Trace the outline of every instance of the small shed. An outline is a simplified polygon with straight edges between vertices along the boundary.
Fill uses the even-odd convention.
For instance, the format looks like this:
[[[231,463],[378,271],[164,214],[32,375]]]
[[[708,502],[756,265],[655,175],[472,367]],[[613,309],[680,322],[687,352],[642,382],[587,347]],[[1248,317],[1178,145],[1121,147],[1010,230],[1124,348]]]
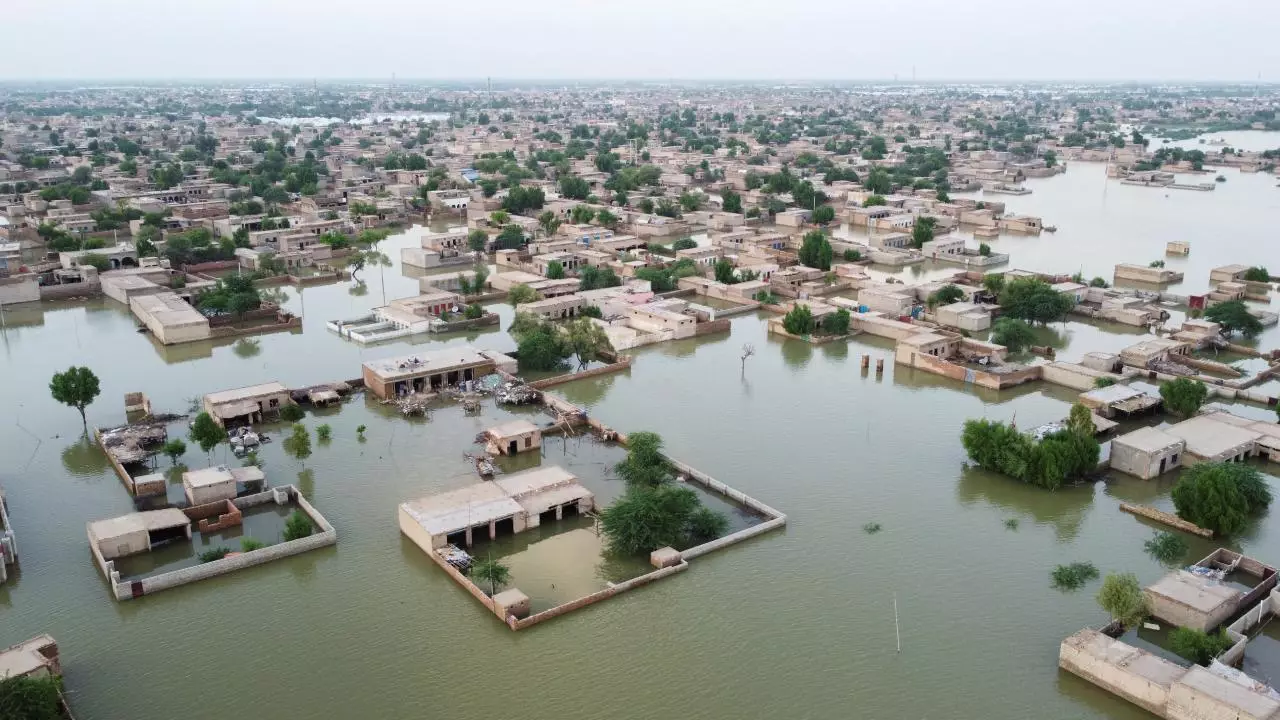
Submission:
[[[1185,443],[1182,439],[1164,431],[1153,427],[1144,427],[1116,438],[1112,441],[1111,458],[1111,468],[1144,479],[1150,479],[1179,467],[1185,448]]]
[[[182,476],[184,491],[188,500],[193,506],[234,499],[238,493],[238,483],[260,483],[266,479],[262,470],[254,466],[230,469],[224,466],[217,466],[194,471],[183,472]]]
[[[520,419],[508,422],[487,429],[485,433],[488,438],[488,445],[491,452],[503,455],[515,455],[522,452],[537,451],[541,446],[541,429],[530,421]]]
[[[1205,631],[1215,628],[1233,614],[1245,593],[1212,577],[1178,569],[1144,590],[1153,616],[1174,625]]]
[[[172,540],[182,538],[189,539],[191,534],[190,520],[181,510],[174,508],[162,509],[132,513],[114,518],[91,522],[88,526],[88,537],[105,560],[151,551],[154,546]]]

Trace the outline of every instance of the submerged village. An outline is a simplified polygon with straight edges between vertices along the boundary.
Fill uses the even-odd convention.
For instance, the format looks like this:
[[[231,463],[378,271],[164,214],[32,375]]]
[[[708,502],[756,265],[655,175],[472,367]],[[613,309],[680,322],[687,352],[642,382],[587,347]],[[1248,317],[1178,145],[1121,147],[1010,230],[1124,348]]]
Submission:
[[[786,665],[704,716],[750,715],[812,701],[817,715],[1003,717],[1280,718],[1280,549],[1270,508],[1280,460],[1279,254],[1267,234],[1280,206],[1280,93],[1250,87],[602,85],[594,88],[489,84],[470,88],[370,85],[123,87],[0,90],[0,326],[10,415],[0,496],[0,706],[13,717],[402,716],[408,703],[468,717],[497,712],[488,685],[512,695],[526,674],[562,699],[630,651],[635,675],[665,687],[707,662],[721,675]],[[846,694],[793,696],[808,649],[855,676]],[[675,713],[665,702],[610,678],[640,717]]]

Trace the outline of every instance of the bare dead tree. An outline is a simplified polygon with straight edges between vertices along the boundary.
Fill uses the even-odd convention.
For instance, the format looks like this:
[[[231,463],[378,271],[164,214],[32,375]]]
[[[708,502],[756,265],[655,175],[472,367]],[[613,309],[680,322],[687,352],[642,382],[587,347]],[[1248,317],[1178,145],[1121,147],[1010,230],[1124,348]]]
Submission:
[[[747,359],[755,354],[755,347],[750,343],[743,344],[741,359],[741,373],[744,378],[745,376],[745,364]]]

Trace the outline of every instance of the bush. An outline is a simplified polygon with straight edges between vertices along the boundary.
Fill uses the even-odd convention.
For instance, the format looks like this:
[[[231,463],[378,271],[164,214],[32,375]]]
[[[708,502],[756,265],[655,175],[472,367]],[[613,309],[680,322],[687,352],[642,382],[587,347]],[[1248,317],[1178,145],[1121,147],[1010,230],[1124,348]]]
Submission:
[[[1056,489],[1068,480],[1084,476],[1096,469],[1101,447],[1092,435],[1077,429],[1069,429],[1050,434],[1037,443],[1030,437],[1003,423],[982,419],[966,420],[962,434],[962,443],[970,459],[982,467],[1030,484],[1049,489]]]
[[[979,248],[979,255],[985,257],[989,257],[992,253],[990,245],[986,243],[980,243]]]
[[[1184,417],[1189,417],[1195,414],[1207,399],[1208,391],[1203,382],[1187,378],[1178,378],[1160,385],[1160,394],[1166,409],[1174,414]]]
[[[1096,597],[1098,603],[1113,619],[1118,621],[1126,628],[1136,627],[1150,613],[1146,598],[1136,577],[1129,573],[1108,573]]]
[[[804,236],[798,255],[800,263],[808,267],[826,271],[830,269],[833,256],[833,250],[825,233],[816,230],[808,233]]]
[[[287,519],[283,536],[285,541],[291,541],[308,537],[313,533],[314,527],[309,517],[300,510],[294,510]]]
[[[822,318],[821,327],[823,334],[839,336],[848,335],[850,327],[851,316],[848,310],[842,308],[834,312],[827,315]]]
[[[1030,322],[1046,323],[1062,319],[1074,305],[1074,297],[1054,291],[1047,282],[1034,278],[1016,278],[1005,283],[999,293],[999,303],[1008,317],[1020,319]]]
[[[1266,267],[1262,266],[1255,266],[1249,268],[1244,275],[1244,280],[1252,282],[1256,282],[1269,283],[1271,275]]]
[[[62,686],[61,678],[50,676],[7,676],[0,679],[0,717],[15,720],[60,720],[64,717],[61,711],[61,700],[60,693]]]
[[[198,557],[201,563],[206,563],[222,559],[232,551],[225,547],[216,547],[200,553]]]
[[[1171,532],[1157,531],[1153,537],[1144,542],[1144,550],[1164,565],[1173,566],[1180,564],[1182,559],[1188,551],[1188,544],[1183,538]]]
[[[316,433],[318,441],[326,444],[331,440],[332,432],[331,426],[327,424],[322,424],[316,427]]]
[[[268,546],[264,543],[251,537],[244,537],[241,541],[241,551],[246,553],[266,547]]]
[[[1200,463],[1184,470],[1172,491],[1174,506],[1179,517],[1221,535],[1232,536],[1243,530],[1250,516],[1267,508],[1272,500],[1271,490],[1259,472],[1249,465],[1229,462]]]
[[[288,403],[281,408],[279,412],[280,420],[292,423],[300,421],[305,417],[305,413],[301,407],[293,403]]]
[[[783,325],[785,330],[793,335],[804,336],[809,334],[813,331],[814,323],[811,310],[808,305],[797,304],[783,317]]]
[[[599,319],[603,317],[601,308],[594,305],[584,306],[580,311],[580,316]]]
[[[1074,590],[1078,589],[1088,582],[1095,579],[1099,576],[1099,570],[1090,562],[1077,562],[1066,565],[1059,565],[1051,572],[1052,586],[1057,589],[1064,590]]]
[[[185,442],[179,438],[172,438],[162,445],[161,451],[170,458],[171,463],[176,463],[179,458],[184,455],[187,449]]]
[[[1231,647],[1232,642],[1224,627],[1212,635],[1201,630],[1179,626],[1169,633],[1169,648],[1178,655],[1201,666],[1207,666],[1218,656]]]
[[[485,312],[483,307],[478,304],[472,304],[467,306],[464,312],[464,317],[467,319],[478,319],[484,316]]]
[[[964,299],[964,291],[956,285],[952,284],[946,284],[930,295],[927,300],[930,307],[936,307],[942,305],[949,305]]]
[[[1111,377],[1102,376],[1095,378],[1094,385],[1095,388],[1103,388],[1112,386],[1116,384],[1116,380]]]
[[[847,262],[856,262],[861,260],[861,253],[855,249],[846,249],[843,253],[843,259]]]

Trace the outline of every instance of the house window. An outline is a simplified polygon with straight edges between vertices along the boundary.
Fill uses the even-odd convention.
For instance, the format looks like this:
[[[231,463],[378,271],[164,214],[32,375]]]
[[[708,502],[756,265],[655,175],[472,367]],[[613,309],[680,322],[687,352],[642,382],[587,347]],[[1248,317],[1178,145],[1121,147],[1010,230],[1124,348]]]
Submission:
[[[526,437],[525,439],[525,443],[524,443],[526,448],[530,448],[531,446],[531,437]]]
[[[269,400],[269,408],[275,408],[279,406],[279,401],[277,398],[273,398]]]

